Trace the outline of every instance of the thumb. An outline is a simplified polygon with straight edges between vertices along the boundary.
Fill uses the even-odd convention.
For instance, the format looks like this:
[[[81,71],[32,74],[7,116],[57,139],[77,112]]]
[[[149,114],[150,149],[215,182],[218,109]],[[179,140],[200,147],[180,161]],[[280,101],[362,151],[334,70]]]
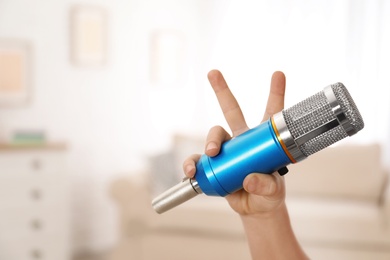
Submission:
[[[280,189],[278,182],[277,176],[274,174],[266,174],[252,173],[245,178],[243,183],[243,187],[248,193],[261,196],[271,196],[277,194]]]

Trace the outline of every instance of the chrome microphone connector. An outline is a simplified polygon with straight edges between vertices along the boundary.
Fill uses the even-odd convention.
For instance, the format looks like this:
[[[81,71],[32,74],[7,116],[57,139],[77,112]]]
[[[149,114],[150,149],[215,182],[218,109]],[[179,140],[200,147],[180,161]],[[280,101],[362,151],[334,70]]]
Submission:
[[[184,178],[183,181],[161,194],[152,201],[152,206],[156,212],[160,214],[165,212],[191,199],[199,194],[203,193],[199,186],[198,182],[192,178]]]

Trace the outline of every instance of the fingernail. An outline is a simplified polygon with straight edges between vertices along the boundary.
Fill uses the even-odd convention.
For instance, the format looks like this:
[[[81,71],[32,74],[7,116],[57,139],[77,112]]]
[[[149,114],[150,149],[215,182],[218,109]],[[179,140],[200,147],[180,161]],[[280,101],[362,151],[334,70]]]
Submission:
[[[185,173],[188,177],[192,177],[193,173],[193,172],[195,168],[193,165],[187,165],[185,168]]]
[[[208,144],[206,148],[206,152],[207,151],[218,149],[218,147],[216,143],[215,142],[212,142],[208,143]]]
[[[251,193],[255,193],[257,189],[258,183],[258,179],[254,177],[252,177],[248,182],[247,186],[246,187],[247,192]]]

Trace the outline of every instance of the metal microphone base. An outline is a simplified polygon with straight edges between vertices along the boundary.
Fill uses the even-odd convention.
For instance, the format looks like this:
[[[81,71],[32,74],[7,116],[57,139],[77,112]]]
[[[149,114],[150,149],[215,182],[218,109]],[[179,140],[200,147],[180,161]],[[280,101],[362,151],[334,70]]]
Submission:
[[[194,179],[186,178],[180,183],[174,186],[168,190],[156,197],[152,202],[152,206],[156,212],[160,214],[165,212],[185,202],[199,194],[203,193],[199,186],[197,181]]]

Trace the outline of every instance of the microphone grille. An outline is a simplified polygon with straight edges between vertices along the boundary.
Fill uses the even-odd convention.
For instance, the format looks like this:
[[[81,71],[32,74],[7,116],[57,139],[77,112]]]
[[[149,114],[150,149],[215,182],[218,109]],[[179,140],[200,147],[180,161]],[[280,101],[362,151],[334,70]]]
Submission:
[[[337,83],[332,85],[331,86],[333,91],[342,109],[346,115],[346,116],[350,121],[351,124],[357,132],[363,129],[364,127],[364,122],[362,117],[355,103],[350,94],[346,88],[342,83]]]
[[[350,131],[346,131],[345,127],[341,124],[333,125],[329,127],[333,122],[339,122],[339,119],[335,113],[333,105],[326,94],[325,89],[287,109],[282,112],[288,129],[298,147],[306,157],[317,152],[344,138],[361,130],[364,126],[363,120],[351,96],[345,86],[341,83],[336,83],[329,86],[335,100],[346,119]]]

